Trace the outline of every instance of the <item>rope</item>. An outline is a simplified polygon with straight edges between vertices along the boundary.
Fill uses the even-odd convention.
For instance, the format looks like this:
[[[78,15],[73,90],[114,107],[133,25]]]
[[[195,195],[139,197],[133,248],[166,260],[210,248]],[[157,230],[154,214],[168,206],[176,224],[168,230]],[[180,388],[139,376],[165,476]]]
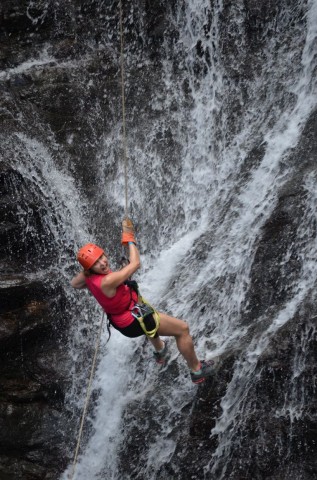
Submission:
[[[123,25],[123,21],[122,0],[119,0],[120,18],[120,52],[121,74],[121,85],[122,107],[122,132],[123,154],[124,168],[125,190],[125,216],[128,217],[128,175],[127,171],[128,163],[127,152],[126,129],[126,122],[125,99],[125,82],[124,59],[124,42]]]
[[[126,129],[125,95],[124,50],[123,20],[122,0],[119,0],[120,18],[120,52],[121,74],[121,85],[122,107],[122,133],[123,155],[124,169],[125,191],[125,216],[128,217],[128,159],[127,152]],[[88,385],[86,398],[80,424],[80,426],[76,448],[71,472],[69,476],[69,480],[73,480],[76,468],[79,450],[80,446],[84,423],[91,394],[91,387],[95,369],[97,355],[99,347],[102,330],[104,319],[104,313],[103,313],[99,331],[97,338],[94,356]]]
[[[100,341],[105,314],[103,313],[97,338],[94,355],[91,370],[87,391],[86,398],[82,415],[81,419],[80,426],[77,443],[74,458],[71,472],[68,479],[72,480],[74,477],[78,456],[80,446],[84,423],[89,402],[90,399],[92,382],[94,374],[96,362]]]

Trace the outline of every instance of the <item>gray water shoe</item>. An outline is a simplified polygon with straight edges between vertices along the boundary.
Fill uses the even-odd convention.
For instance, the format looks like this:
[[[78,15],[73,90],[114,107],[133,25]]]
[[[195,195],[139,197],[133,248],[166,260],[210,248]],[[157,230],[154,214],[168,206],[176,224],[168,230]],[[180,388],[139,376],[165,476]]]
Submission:
[[[213,376],[215,373],[215,367],[216,363],[213,359],[208,361],[201,361],[201,369],[197,372],[190,372],[191,379],[193,383],[197,384],[201,383],[205,381],[207,377]]]

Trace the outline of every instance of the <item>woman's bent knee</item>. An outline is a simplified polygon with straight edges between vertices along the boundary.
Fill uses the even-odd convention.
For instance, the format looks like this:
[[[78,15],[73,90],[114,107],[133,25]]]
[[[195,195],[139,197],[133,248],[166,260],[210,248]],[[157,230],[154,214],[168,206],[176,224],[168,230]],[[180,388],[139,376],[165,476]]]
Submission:
[[[190,334],[189,327],[187,323],[183,321],[181,321],[183,323],[180,326],[179,332],[177,336],[189,336]]]

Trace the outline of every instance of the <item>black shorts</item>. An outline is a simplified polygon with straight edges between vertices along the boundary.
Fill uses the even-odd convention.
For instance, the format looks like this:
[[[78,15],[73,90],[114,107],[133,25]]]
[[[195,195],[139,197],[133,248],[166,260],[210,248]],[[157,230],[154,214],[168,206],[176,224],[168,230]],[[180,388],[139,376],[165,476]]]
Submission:
[[[131,338],[135,338],[140,336],[145,335],[145,333],[140,325],[139,321],[137,319],[133,319],[135,320],[128,326],[124,328],[120,328],[118,327],[113,323],[111,323],[113,327],[125,336]],[[146,324],[150,323],[146,327],[150,329],[155,327],[155,323],[154,319],[151,314],[146,317]],[[158,333],[157,332],[153,338],[157,338],[158,337]]]

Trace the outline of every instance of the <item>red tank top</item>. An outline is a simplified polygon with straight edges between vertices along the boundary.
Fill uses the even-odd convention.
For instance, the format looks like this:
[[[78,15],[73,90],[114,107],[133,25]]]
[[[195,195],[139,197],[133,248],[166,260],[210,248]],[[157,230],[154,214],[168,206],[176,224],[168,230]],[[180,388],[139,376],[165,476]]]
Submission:
[[[117,287],[115,296],[111,298],[107,297],[101,290],[101,282],[105,275],[99,274],[94,274],[85,278],[85,280],[88,288],[97,301],[102,307],[104,309],[105,313],[111,316],[111,321],[120,328],[124,328],[130,325],[135,320],[131,313],[131,310],[137,301],[137,293],[133,291],[126,285],[122,284]]]

